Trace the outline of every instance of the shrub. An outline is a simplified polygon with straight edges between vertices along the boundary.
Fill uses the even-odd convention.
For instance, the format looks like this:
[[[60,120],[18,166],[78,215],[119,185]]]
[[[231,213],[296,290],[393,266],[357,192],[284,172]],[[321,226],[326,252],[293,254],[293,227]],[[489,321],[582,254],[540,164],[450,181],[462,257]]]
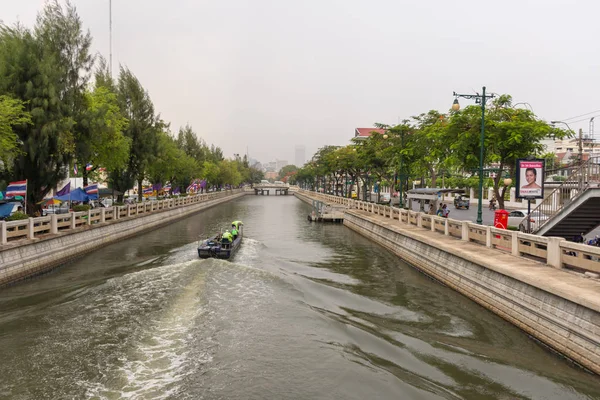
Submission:
[[[73,207],[73,211],[78,212],[84,211],[88,211],[90,208],[90,206],[88,205],[82,204],[84,205],[77,205]]]
[[[29,217],[30,216],[22,212],[15,212],[14,214],[6,218],[6,221],[11,221],[28,219]]]

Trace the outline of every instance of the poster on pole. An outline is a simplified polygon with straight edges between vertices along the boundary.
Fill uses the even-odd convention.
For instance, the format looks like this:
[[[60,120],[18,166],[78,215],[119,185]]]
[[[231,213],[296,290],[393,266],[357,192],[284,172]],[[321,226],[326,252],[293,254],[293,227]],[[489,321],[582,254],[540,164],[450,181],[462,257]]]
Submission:
[[[545,159],[518,159],[516,167],[516,198],[537,199],[543,199],[544,172],[545,166]]]

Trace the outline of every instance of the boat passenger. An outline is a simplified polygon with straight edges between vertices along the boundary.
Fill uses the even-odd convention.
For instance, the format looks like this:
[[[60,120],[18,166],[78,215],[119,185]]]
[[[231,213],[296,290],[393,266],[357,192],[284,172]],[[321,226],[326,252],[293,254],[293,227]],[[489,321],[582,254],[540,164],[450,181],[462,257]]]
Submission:
[[[238,231],[234,226],[231,231],[231,234],[233,238],[233,241],[235,241],[238,235]]]
[[[243,225],[242,221],[237,220],[232,222],[232,229],[234,226],[236,230],[239,230],[239,225]]]
[[[222,243],[231,243],[232,239],[232,235],[231,234],[228,230],[224,232],[222,236]]]

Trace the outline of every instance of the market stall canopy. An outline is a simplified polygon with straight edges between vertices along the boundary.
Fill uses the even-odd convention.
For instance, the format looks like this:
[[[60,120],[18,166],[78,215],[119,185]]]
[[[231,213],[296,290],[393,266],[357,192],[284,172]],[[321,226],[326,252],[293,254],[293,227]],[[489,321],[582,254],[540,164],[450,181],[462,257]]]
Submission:
[[[61,196],[54,197],[54,199],[61,201],[70,201],[83,202],[88,201],[91,199],[97,199],[97,195],[89,195],[84,192],[82,188],[77,188],[69,193]]]
[[[58,205],[62,202],[61,201],[54,198],[49,198],[51,199],[45,199],[38,203],[39,204],[43,206],[47,206]]]

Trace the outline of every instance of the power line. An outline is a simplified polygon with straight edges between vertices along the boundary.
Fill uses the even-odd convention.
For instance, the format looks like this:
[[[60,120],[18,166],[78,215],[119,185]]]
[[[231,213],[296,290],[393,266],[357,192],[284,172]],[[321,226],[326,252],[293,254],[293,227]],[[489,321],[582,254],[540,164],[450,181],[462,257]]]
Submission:
[[[600,110],[597,110],[583,114],[568,118],[564,119],[561,119],[561,121],[568,121],[573,119],[578,118],[591,114],[600,112]],[[588,117],[584,119],[588,119],[590,117]],[[574,121],[573,121],[571,122],[576,122]]]
[[[600,114],[598,114],[588,117],[573,121],[569,121],[570,124],[572,124],[585,121],[589,121],[590,118],[600,116]],[[598,111],[600,111],[599,109]]]

